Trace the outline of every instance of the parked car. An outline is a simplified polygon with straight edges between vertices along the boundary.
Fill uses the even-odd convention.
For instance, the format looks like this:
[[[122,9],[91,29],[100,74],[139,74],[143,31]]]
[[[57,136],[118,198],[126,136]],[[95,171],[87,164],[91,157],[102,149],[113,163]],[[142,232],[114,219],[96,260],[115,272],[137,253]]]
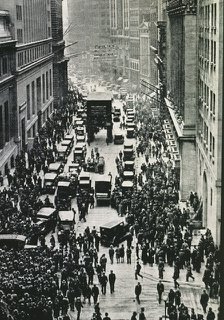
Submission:
[[[114,137],[114,144],[123,144],[124,142],[124,138],[123,134],[115,134]]]

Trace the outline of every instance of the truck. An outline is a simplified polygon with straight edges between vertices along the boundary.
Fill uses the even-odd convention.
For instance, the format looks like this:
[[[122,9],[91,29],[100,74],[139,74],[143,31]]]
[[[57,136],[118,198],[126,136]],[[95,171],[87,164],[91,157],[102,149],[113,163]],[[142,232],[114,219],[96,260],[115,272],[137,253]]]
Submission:
[[[111,176],[109,175],[102,175],[98,177],[96,177],[95,184],[95,195],[97,204],[99,204],[99,202],[107,202],[109,206],[110,205],[111,195]]]

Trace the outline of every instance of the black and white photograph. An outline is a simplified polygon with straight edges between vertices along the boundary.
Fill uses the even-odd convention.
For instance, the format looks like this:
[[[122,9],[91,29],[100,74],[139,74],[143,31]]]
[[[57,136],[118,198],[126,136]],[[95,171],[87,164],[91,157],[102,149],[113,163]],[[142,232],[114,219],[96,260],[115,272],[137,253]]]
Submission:
[[[223,51],[224,29],[224,0],[0,0],[0,320],[224,320],[224,112]]]

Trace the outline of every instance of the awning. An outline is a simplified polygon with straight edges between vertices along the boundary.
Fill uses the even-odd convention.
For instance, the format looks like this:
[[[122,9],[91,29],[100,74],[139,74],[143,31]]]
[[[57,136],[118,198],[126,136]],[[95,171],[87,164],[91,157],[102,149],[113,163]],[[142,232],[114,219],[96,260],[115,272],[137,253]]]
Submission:
[[[120,77],[116,80],[118,81],[122,81],[123,79],[124,78]]]

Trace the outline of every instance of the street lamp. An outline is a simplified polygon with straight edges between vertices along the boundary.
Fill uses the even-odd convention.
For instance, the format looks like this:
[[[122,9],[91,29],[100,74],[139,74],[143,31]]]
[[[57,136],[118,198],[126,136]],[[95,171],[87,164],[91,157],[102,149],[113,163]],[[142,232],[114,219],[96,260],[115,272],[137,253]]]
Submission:
[[[163,299],[163,300],[165,304],[165,320],[167,319],[166,311],[167,305],[168,296],[164,296]]]

